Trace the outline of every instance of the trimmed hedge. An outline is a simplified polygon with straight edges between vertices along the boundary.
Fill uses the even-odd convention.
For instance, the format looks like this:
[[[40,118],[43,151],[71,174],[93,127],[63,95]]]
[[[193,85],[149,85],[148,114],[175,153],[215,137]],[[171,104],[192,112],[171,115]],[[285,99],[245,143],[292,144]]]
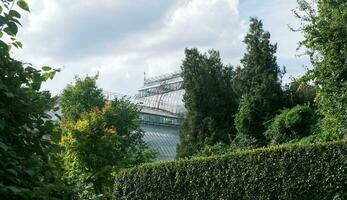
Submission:
[[[166,162],[143,165],[121,172],[116,181],[114,198],[119,199],[156,199],[160,200],[203,199],[211,200],[216,199],[222,200],[229,199],[329,199],[347,199],[347,141],[308,145],[289,145],[231,153],[227,155]]]

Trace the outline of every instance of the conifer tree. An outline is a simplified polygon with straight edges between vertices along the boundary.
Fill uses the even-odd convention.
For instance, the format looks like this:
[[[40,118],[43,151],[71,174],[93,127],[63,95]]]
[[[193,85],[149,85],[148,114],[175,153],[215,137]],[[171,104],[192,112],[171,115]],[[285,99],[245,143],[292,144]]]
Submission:
[[[235,136],[235,129],[233,125],[234,115],[237,109],[237,98],[235,92],[233,91],[231,82],[233,74],[233,69],[222,64],[219,53],[215,50],[211,50],[206,54],[202,54],[196,49],[186,49],[185,52],[186,57],[182,65],[183,88],[185,89],[184,102],[187,110],[187,114],[180,131],[180,135],[181,143],[178,147],[178,157],[190,156],[206,145],[213,145],[220,142],[228,145]]]
[[[256,146],[265,144],[265,138],[263,134],[265,130],[264,123],[270,119],[271,119],[277,109],[281,107],[283,94],[282,93],[281,84],[280,80],[282,73],[277,63],[275,54],[278,45],[270,43],[270,33],[263,30],[263,25],[262,21],[255,18],[251,18],[249,31],[244,40],[244,42],[247,46],[246,52],[241,60],[241,63],[243,67],[239,72],[238,78],[241,84],[238,84],[240,88],[242,99],[237,113],[235,119],[235,125],[237,129],[237,139],[241,142],[254,143]]]

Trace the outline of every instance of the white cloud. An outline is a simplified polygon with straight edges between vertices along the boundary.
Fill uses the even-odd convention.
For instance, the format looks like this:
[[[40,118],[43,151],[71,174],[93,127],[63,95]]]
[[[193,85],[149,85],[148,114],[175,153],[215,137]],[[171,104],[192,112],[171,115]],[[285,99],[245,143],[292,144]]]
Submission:
[[[108,91],[130,94],[134,94],[143,82],[143,71],[152,76],[177,71],[184,56],[184,48],[196,47],[203,51],[213,48],[220,51],[224,63],[238,64],[244,50],[242,40],[247,29],[247,17],[241,17],[242,11],[238,0],[166,0],[159,1],[143,0],[134,1],[96,0],[78,0],[74,1],[66,0],[44,0],[38,1],[30,0],[32,13],[25,15],[22,29],[19,36],[24,44],[24,49],[15,53],[16,57],[32,63],[37,66],[48,65],[62,68],[62,72],[58,73],[55,79],[49,82],[44,86],[56,94],[64,88],[68,82],[72,82],[75,75],[83,76],[87,74],[92,75],[98,72],[99,76],[98,85]],[[290,40],[280,33],[287,33],[282,26],[286,26],[288,16],[286,4],[278,0],[271,0],[276,3],[274,14],[270,14],[271,7],[247,6],[248,11],[264,16],[265,28],[270,27],[274,40],[280,42],[279,49],[279,57],[286,59],[291,59],[292,50],[288,51],[281,46],[289,46],[291,50],[294,42],[297,38]],[[254,0],[249,2],[259,2]]]
[[[15,56],[38,66],[47,65],[63,68],[56,78],[44,86],[57,94],[67,83],[72,82],[74,75],[94,74],[99,72],[99,86],[110,91],[133,94],[142,83],[144,70],[151,76],[178,70],[183,57],[185,47],[197,47],[203,50],[214,48],[221,51],[226,61],[237,61],[241,54],[240,49],[242,36],[245,31],[244,23],[239,17],[237,0],[217,0],[203,1],[199,0],[163,1],[155,3],[149,0],[129,1],[97,0],[84,1],[52,0],[30,1],[32,11],[24,22],[24,27],[20,35],[24,45],[24,50],[17,52]]]

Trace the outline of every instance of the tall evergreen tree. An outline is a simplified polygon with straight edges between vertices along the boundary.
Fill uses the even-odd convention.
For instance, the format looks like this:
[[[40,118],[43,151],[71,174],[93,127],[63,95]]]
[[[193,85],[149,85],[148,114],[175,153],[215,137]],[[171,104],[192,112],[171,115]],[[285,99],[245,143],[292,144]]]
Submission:
[[[178,147],[178,157],[190,156],[205,145],[212,145],[219,142],[227,144],[235,137],[235,129],[233,125],[234,115],[237,109],[237,98],[235,92],[233,91],[231,82],[233,74],[233,69],[222,64],[219,53],[215,50],[211,50],[206,54],[202,54],[196,49],[186,49],[185,52],[186,57],[182,65],[183,88],[185,89],[185,94],[183,98],[187,110],[187,114],[180,131],[180,135],[181,143]]]
[[[313,1],[299,0],[299,8],[295,13],[298,18],[302,20],[302,27],[298,30],[304,32],[305,38],[301,43],[308,51],[314,68],[309,73],[317,86],[318,85],[316,101],[317,101],[319,111],[324,117],[320,124],[321,130],[321,139],[326,140],[340,139],[347,136],[347,4],[346,0],[321,0]]]
[[[282,93],[280,78],[281,78],[282,72],[276,61],[275,53],[278,45],[270,43],[270,33],[263,30],[263,25],[262,21],[255,18],[250,18],[250,29],[243,42],[247,45],[247,50],[241,62],[243,68],[238,70],[238,79],[241,84],[238,84],[242,97],[238,112],[235,118],[235,123],[238,134],[237,139],[240,141],[249,140],[253,141],[256,145],[262,145],[266,142],[263,133],[265,130],[264,122],[268,121],[279,107],[281,107]]]

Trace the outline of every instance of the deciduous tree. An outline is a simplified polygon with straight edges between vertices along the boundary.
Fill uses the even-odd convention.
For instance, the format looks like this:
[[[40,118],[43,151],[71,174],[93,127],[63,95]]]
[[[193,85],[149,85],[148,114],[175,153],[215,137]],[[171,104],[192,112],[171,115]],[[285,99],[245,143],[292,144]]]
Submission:
[[[63,92],[60,99],[63,113],[62,127],[63,133],[61,144],[64,148],[64,161],[66,169],[67,178],[76,188],[76,192],[79,198],[87,199],[99,197],[108,198],[112,192],[115,175],[120,169],[136,165],[145,162],[151,161],[155,156],[155,152],[149,149],[142,139],[143,134],[139,127],[139,110],[136,105],[125,99],[115,99],[111,101],[106,100],[101,89],[96,86],[96,77],[87,77],[83,79],[77,77],[75,85],[69,85]]]
[[[15,10],[19,7],[24,10],[29,11],[29,7],[25,0],[1,0],[0,3],[0,199],[46,199],[55,198],[64,199],[66,192],[64,185],[60,180],[59,174],[61,169],[58,163],[54,163],[54,153],[57,149],[54,143],[54,132],[56,124],[52,119],[52,111],[56,110],[56,98],[51,96],[48,91],[41,90],[41,84],[54,76],[57,71],[45,66],[41,70],[12,58],[10,54],[11,47],[21,48],[22,44],[16,38],[20,22],[21,14]]]
[[[314,1],[298,0],[299,6],[295,13],[297,17],[301,20],[302,24],[298,31],[300,31],[304,34],[305,38],[300,44],[306,48],[307,52],[310,56],[313,67],[312,71],[307,72],[318,87],[316,100],[318,105],[318,110],[324,117],[320,123],[322,140],[333,140],[347,137],[347,2],[344,0],[320,0]]]

